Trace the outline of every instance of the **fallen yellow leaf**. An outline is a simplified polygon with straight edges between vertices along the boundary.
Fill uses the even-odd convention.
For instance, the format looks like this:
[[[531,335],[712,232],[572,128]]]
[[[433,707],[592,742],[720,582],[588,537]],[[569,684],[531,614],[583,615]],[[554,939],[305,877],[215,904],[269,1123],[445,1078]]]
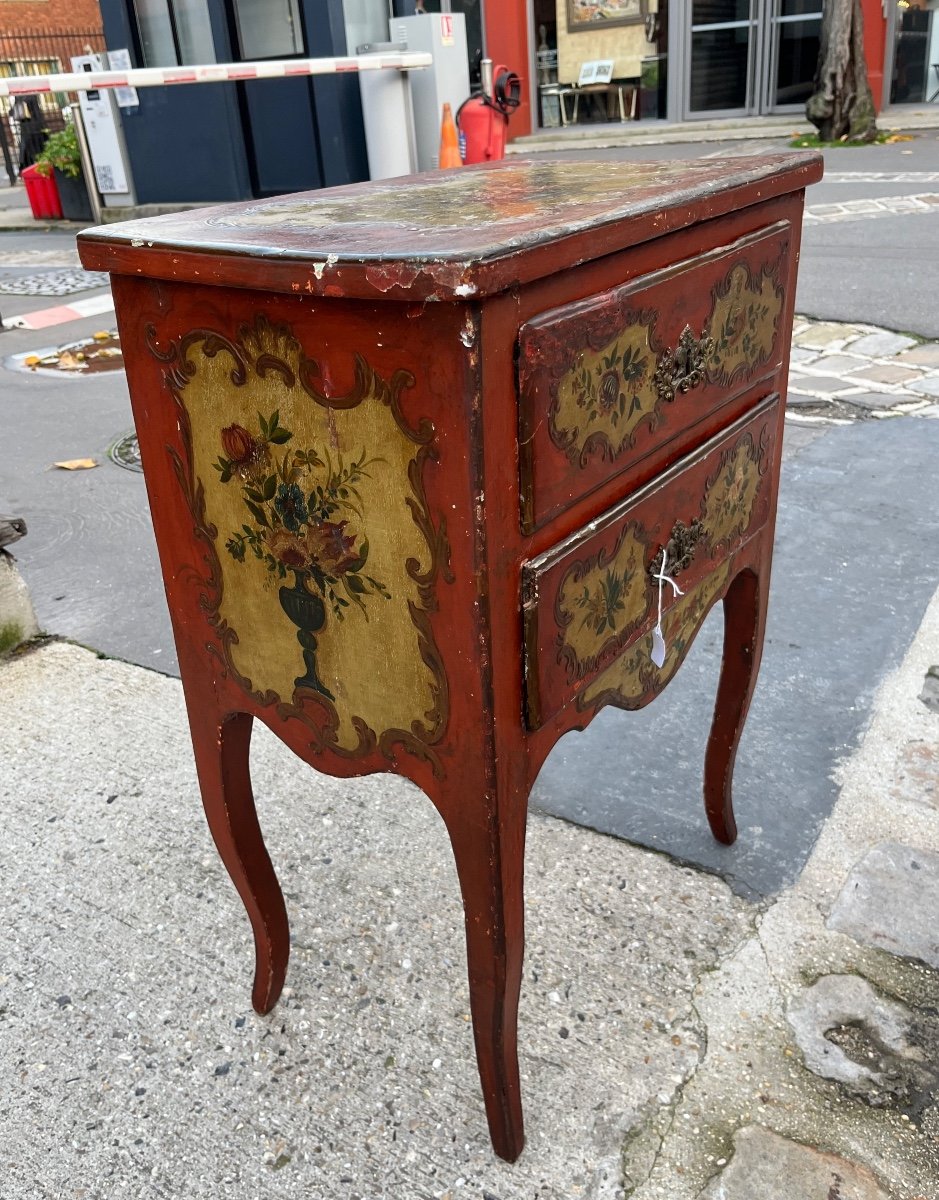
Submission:
[[[58,461],[54,463],[55,467],[71,471],[95,468],[99,465],[93,458],[82,458],[78,459]]]
[[[24,365],[31,367],[34,367],[40,363],[40,357],[36,355],[27,355],[24,360]]]
[[[111,336],[108,331],[97,331],[92,334],[92,339],[99,341],[107,340]]]

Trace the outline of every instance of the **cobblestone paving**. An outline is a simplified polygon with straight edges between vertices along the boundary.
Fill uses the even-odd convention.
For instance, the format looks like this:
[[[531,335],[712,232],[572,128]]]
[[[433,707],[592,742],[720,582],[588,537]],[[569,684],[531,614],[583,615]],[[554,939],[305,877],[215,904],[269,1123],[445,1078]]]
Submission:
[[[108,272],[91,272],[80,269],[74,269],[39,273],[25,276],[0,278],[0,293],[28,296],[60,296],[106,286],[109,282]]]
[[[939,193],[919,193],[921,194],[893,197],[857,199],[841,202],[831,202],[806,206],[804,217],[806,226],[892,217],[939,213]]]
[[[790,420],[809,422],[845,422],[861,419],[883,419],[909,413],[930,418],[939,418],[939,344],[868,325],[816,321],[797,316],[793,332],[788,399]]]

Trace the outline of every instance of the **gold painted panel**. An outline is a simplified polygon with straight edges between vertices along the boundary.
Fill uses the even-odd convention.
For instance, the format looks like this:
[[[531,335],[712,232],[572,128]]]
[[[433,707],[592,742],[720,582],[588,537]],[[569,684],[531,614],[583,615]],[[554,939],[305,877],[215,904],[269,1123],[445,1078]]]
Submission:
[[[777,339],[783,304],[783,291],[777,280],[778,263],[770,267],[764,267],[756,276],[746,263],[737,263],[715,289],[710,317],[707,324],[714,344],[708,363],[708,376],[714,382],[727,384],[740,374],[750,374],[756,367],[770,359]]]
[[[677,671],[714,600],[723,589],[731,567],[726,561],[696,588],[677,600],[663,615],[663,633],[666,645],[666,656],[662,667],[658,669],[652,660],[653,637],[651,631],[644,635],[628,650],[597,676],[578,698],[578,706],[581,710],[609,703],[625,708],[638,708],[663,689]]]
[[[646,548],[636,525],[627,525],[612,556],[607,557],[604,551],[583,563],[575,563],[564,576],[557,594],[555,618],[561,631],[558,637],[558,660],[566,665],[571,679],[582,678],[595,667],[605,647],[623,638],[643,620],[649,608],[651,593],[646,566]]]
[[[551,418],[553,437],[571,456],[584,462],[592,444],[600,444],[613,459],[630,443],[633,434],[643,420],[653,421],[660,398],[654,382],[656,356],[652,346],[652,329],[654,315],[632,321],[599,351],[580,350],[574,366],[565,373],[558,384],[556,401]]]
[[[436,761],[429,747],[441,736],[446,718],[446,680],[428,622],[437,575],[449,576],[445,531],[433,527],[423,492],[422,472],[434,431],[426,421],[417,431],[408,427],[399,410],[399,390],[413,381],[402,371],[389,384],[357,357],[355,387],[346,395],[328,395],[317,368],[288,330],[259,318],[234,341],[208,331],[193,331],[166,354],[150,345],[156,355],[175,364],[170,374],[180,412],[188,462],[176,455],[177,470],[214,565],[201,606],[219,634],[226,668],[249,693],[284,714],[303,717],[323,734],[323,744],[342,754],[362,754],[378,746],[388,755],[395,742]]]
[[[731,543],[746,532],[751,523],[765,465],[765,445],[755,445],[752,435],[748,432],[734,446],[723,453],[717,471],[708,479],[701,508],[704,531],[713,553],[717,548]]]

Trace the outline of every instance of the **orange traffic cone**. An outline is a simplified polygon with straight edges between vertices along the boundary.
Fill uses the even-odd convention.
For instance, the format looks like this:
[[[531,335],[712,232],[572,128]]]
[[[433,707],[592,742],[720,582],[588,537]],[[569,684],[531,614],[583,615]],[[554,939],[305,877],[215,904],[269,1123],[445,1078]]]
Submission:
[[[440,169],[459,167],[463,164],[460,154],[457,131],[450,104],[444,102],[438,164]]]

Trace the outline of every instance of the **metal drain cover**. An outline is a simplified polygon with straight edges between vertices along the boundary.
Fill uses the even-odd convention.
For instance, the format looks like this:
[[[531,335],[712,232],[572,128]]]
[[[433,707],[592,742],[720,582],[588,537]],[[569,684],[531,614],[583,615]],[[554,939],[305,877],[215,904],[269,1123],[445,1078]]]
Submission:
[[[25,295],[60,296],[107,286],[109,282],[109,275],[105,272],[90,272],[80,269],[73,269],[25,276],[0,278],[0,293],[16,295]]]
[[[116,465],[135,472],[142,473],[142,466],[140,458],[138,440],[135,432],[130,432],[120,437],[109,446],[107,452],[108,456]]]

